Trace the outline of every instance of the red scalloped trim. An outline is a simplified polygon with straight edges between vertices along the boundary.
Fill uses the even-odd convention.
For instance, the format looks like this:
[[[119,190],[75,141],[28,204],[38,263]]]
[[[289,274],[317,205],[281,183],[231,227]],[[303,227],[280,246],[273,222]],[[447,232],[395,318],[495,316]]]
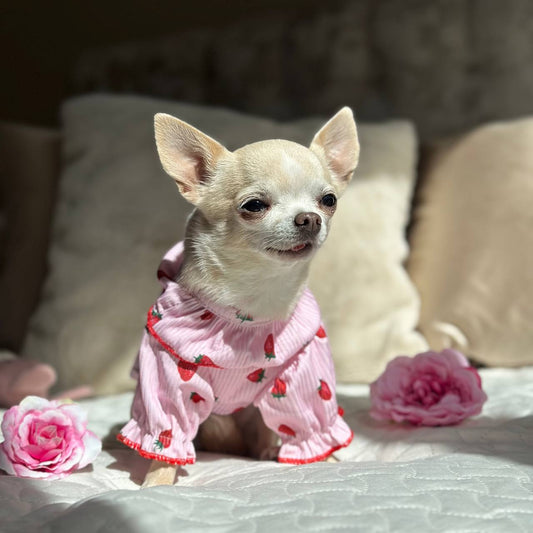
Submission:
[[[194,458],[180,459],[175,459],[171,458],[158,454],[156,454],[143,450],[138,443],[132,441],[123,435],[119,433],[117,436],[117,440],[136,451],[143,457],[148,459],[160,461],[172,465],[181,465],[194,464],[195,460]]]
[[[349,445],[352,441],[354,437],[353,431],[351,431],[351,435],[345,443],[334,447],[329,450],[323,454],[309,459],[295,459],[278,457],[277,460],[279,463],[294,464],[299,465],[322,461],[340,449]]]
[[[191,365],[211,367],[220,369],[223,368],[213,363],[208,357],[206,363],[195,363],[188,361],[180,356],[175,350],[158,335],[154,328],[154,324],[156,324],[160,319],[155,318],[152,313],[153,305],[149,310],[147,314],[147,319],[146,328],[149,334],[171,355],[178,359],[178,360]]]

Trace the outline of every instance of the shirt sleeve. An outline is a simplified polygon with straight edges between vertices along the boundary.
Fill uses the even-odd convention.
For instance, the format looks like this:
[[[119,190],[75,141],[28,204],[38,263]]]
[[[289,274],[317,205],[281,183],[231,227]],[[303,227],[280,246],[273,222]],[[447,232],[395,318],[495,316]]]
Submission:
[[[323,460],[337,450],[349,444],[353,437],[353,433],[339,414],[335,393],[335,375],[327,337],[323,334],[315,337],[290,363],[274,380],[273,383],[255,403],[260,410],[266,425],[278,434],[282,442],[278,458],[279,462],[298,464],[308,463]],[[323,327],[319,331],[324,332]]]
[[[118,437],[124,443],[137,451],[144,457],[166,462],[170,464],[192,464],[195,460],[195,452],[192,440],[196,435],[200,423],[204,421],[212,410],[215,399],[210,385],[198,375],[196,365],[188,364],[186,368],[179,368],[177,360],[163,349],[154,338],[145,333],[142,341],[137,363],[138,382],[132,406],[131,419],[124,427]]]

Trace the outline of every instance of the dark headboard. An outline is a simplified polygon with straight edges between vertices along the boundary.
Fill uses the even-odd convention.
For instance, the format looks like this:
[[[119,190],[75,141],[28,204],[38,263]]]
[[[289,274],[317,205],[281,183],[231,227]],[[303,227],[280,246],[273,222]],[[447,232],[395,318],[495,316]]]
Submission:
[[[276,17],[250,17],[221,28],[197,29],[158,39],[90,50],[78,62],[73,81],[73,92],[104,91],[149,94],[196,102],[221,105],[280,118],[291,118],[311,114],[329,114],[342,105],[352,105],[360,119],[402,117],[414,120],[422,138],[429,139],[457,133],[488,120],[515,117],[533,112],[533,2],[524,0],[358,0],[342,2],[334,7],[316,7],[302,15],[276,13]]]

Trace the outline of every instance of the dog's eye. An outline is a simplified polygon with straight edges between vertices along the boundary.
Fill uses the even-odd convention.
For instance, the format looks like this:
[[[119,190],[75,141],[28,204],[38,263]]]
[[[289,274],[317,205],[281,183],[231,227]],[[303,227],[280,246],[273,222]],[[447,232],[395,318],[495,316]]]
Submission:
[[[248,201],[241,206],[241,210],[242,209],[249,212],[254,212],[254,213],[262,211],[268,208],[268,205],[264,202],[258,199],[253,199]]]
[[[332,207],[336,205],[337,200],[334,194],[327,194],[321,198],[321,204],[327,207]]]

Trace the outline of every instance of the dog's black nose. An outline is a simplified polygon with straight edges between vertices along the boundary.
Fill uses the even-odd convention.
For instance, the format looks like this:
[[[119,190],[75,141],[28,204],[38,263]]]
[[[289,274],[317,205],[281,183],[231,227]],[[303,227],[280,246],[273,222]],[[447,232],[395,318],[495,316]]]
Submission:
[[[313,235],[319,233],[322,221],[320,216],[316,213],[310,212],[303,212],[296,215],[294,221],[295,225],[300,228],[306,230]]]

